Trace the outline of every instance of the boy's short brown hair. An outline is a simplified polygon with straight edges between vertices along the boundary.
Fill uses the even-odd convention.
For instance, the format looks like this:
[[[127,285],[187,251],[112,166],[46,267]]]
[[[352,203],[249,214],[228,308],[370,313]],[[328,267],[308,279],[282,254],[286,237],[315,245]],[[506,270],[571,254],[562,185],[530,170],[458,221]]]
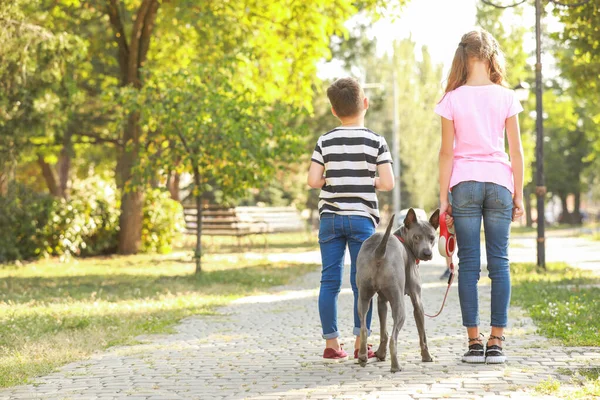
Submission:
[[[330,101],[332,107],[338,117],[347,117],[354,116],[363,110],[364,93],[358,81],[353,78],[342,78],[335,81],[327,90],[327,95]]]

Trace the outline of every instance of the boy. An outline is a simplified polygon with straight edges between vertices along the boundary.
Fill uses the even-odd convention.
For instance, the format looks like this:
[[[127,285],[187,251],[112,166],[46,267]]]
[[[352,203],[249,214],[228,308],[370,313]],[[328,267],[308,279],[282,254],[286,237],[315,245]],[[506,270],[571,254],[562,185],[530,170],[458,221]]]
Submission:
[[[340,333],[337,326],[337,299],[341,287],[345,249],[347,244],[351,258],[350,280],[354,296],[354,311],[355,359],[360,345],[360,322],[357,310],[358,290],[356,284],[356,259],[362,243],[374,233],[379,220],[378,204],[375,190],[388,191],[394,189],[394,179],[391,156],[384,138],[364,127],[364,117],[370,104],[357,80],[350,78],[343,78],[334,82],[327,90],[332,112],[340,121],[341,125],[320,137],[313,153],[307,181],[311,188],[321,188],[319,207],[320,218],[319,241],[323,266],[319,299],[319,312],[326,346],[323,357],[326,361],[338,361],[347,359],[348,355],[342,348],[338,340]],[[372,306],[367,316],[367,326],[369,334],[372,314]],[[374,352],[369,349],[369,358],[375,357]]]

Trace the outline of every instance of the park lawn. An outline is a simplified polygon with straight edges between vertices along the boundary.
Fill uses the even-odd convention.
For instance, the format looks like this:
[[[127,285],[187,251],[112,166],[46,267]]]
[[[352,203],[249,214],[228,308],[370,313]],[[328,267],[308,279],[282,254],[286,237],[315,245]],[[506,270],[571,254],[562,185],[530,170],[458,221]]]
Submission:
[[[541,334],[547,337],[559,339],[565,346],[600,346],[600,320],[599,315],[600,301],[600,277],[591,272],[571,267],[563,263],[548,263],[546,271],[539,270],[533,263],[512,263],[511,268],[511,278],[513,283],[512,296],[512,303],[525,309],[538,327]]]
[[[114,345],[135,343],[136,335],[171,331],[171,327],[179,320],[189,315],[214,313],[217,306],[224,305],[234,299],[262,291],[272,286],[286,284],[296,277],[316,269],[317,265],[286,263],[269,263],[262,257],[246,257],[242,254],[211,254],[204,257],[203,272],[198,276],[194,276],[194,265],[187,252],[166,256],[148,255],[79,259],[64,263],[54,260],[46,260],[19,266],[0,266],[0,388],[30,382],[33,377],[49,373],[62,364],[88,357],[92,352]]]

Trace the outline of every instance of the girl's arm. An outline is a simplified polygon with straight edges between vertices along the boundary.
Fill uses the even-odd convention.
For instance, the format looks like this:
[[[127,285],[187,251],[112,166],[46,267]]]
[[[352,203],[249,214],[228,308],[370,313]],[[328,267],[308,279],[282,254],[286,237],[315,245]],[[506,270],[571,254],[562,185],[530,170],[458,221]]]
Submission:
[[[439,153],[439,178],[440,200],[440,213],[447,212],[451,215],[451,210],[448,198],[449,186],[451,176],[453,167],[453,152],[455,131],[453,121],[442,117],[442,141]]]
[[[519,218],[523,215],[523,193],[524,171],[524,163],[523,150],[520,135],[518,116],[514,115],[506,120],[505,123],[509,147],[510,157],[514,180],[514,196],[513,221]]]
[[[325,179],[323,175],[324,171],[324,166],[320,164],[313,161],[310,166],[308,175],[307,182],[310,187],[315,189],[322,188],[325,184]]]

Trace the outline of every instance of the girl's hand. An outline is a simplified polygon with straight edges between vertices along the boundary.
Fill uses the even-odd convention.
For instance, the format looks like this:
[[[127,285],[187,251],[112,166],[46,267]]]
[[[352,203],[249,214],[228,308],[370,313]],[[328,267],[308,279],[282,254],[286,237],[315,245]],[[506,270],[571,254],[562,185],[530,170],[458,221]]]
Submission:
[[[519,219],[523,216],[524,212],[523,199],[520,197],[515,196],[513,200],[514,207],[513,205],[512,220],[513,222]]]
[[[447,202],[442,202],[440,206],[440,214],[444,213],[445,211],[446,215],[446,223],[448,228],[450,229],[452,228],[454,224],[454,220],[452,216],[452,207],[449,202],[445,201]]]

